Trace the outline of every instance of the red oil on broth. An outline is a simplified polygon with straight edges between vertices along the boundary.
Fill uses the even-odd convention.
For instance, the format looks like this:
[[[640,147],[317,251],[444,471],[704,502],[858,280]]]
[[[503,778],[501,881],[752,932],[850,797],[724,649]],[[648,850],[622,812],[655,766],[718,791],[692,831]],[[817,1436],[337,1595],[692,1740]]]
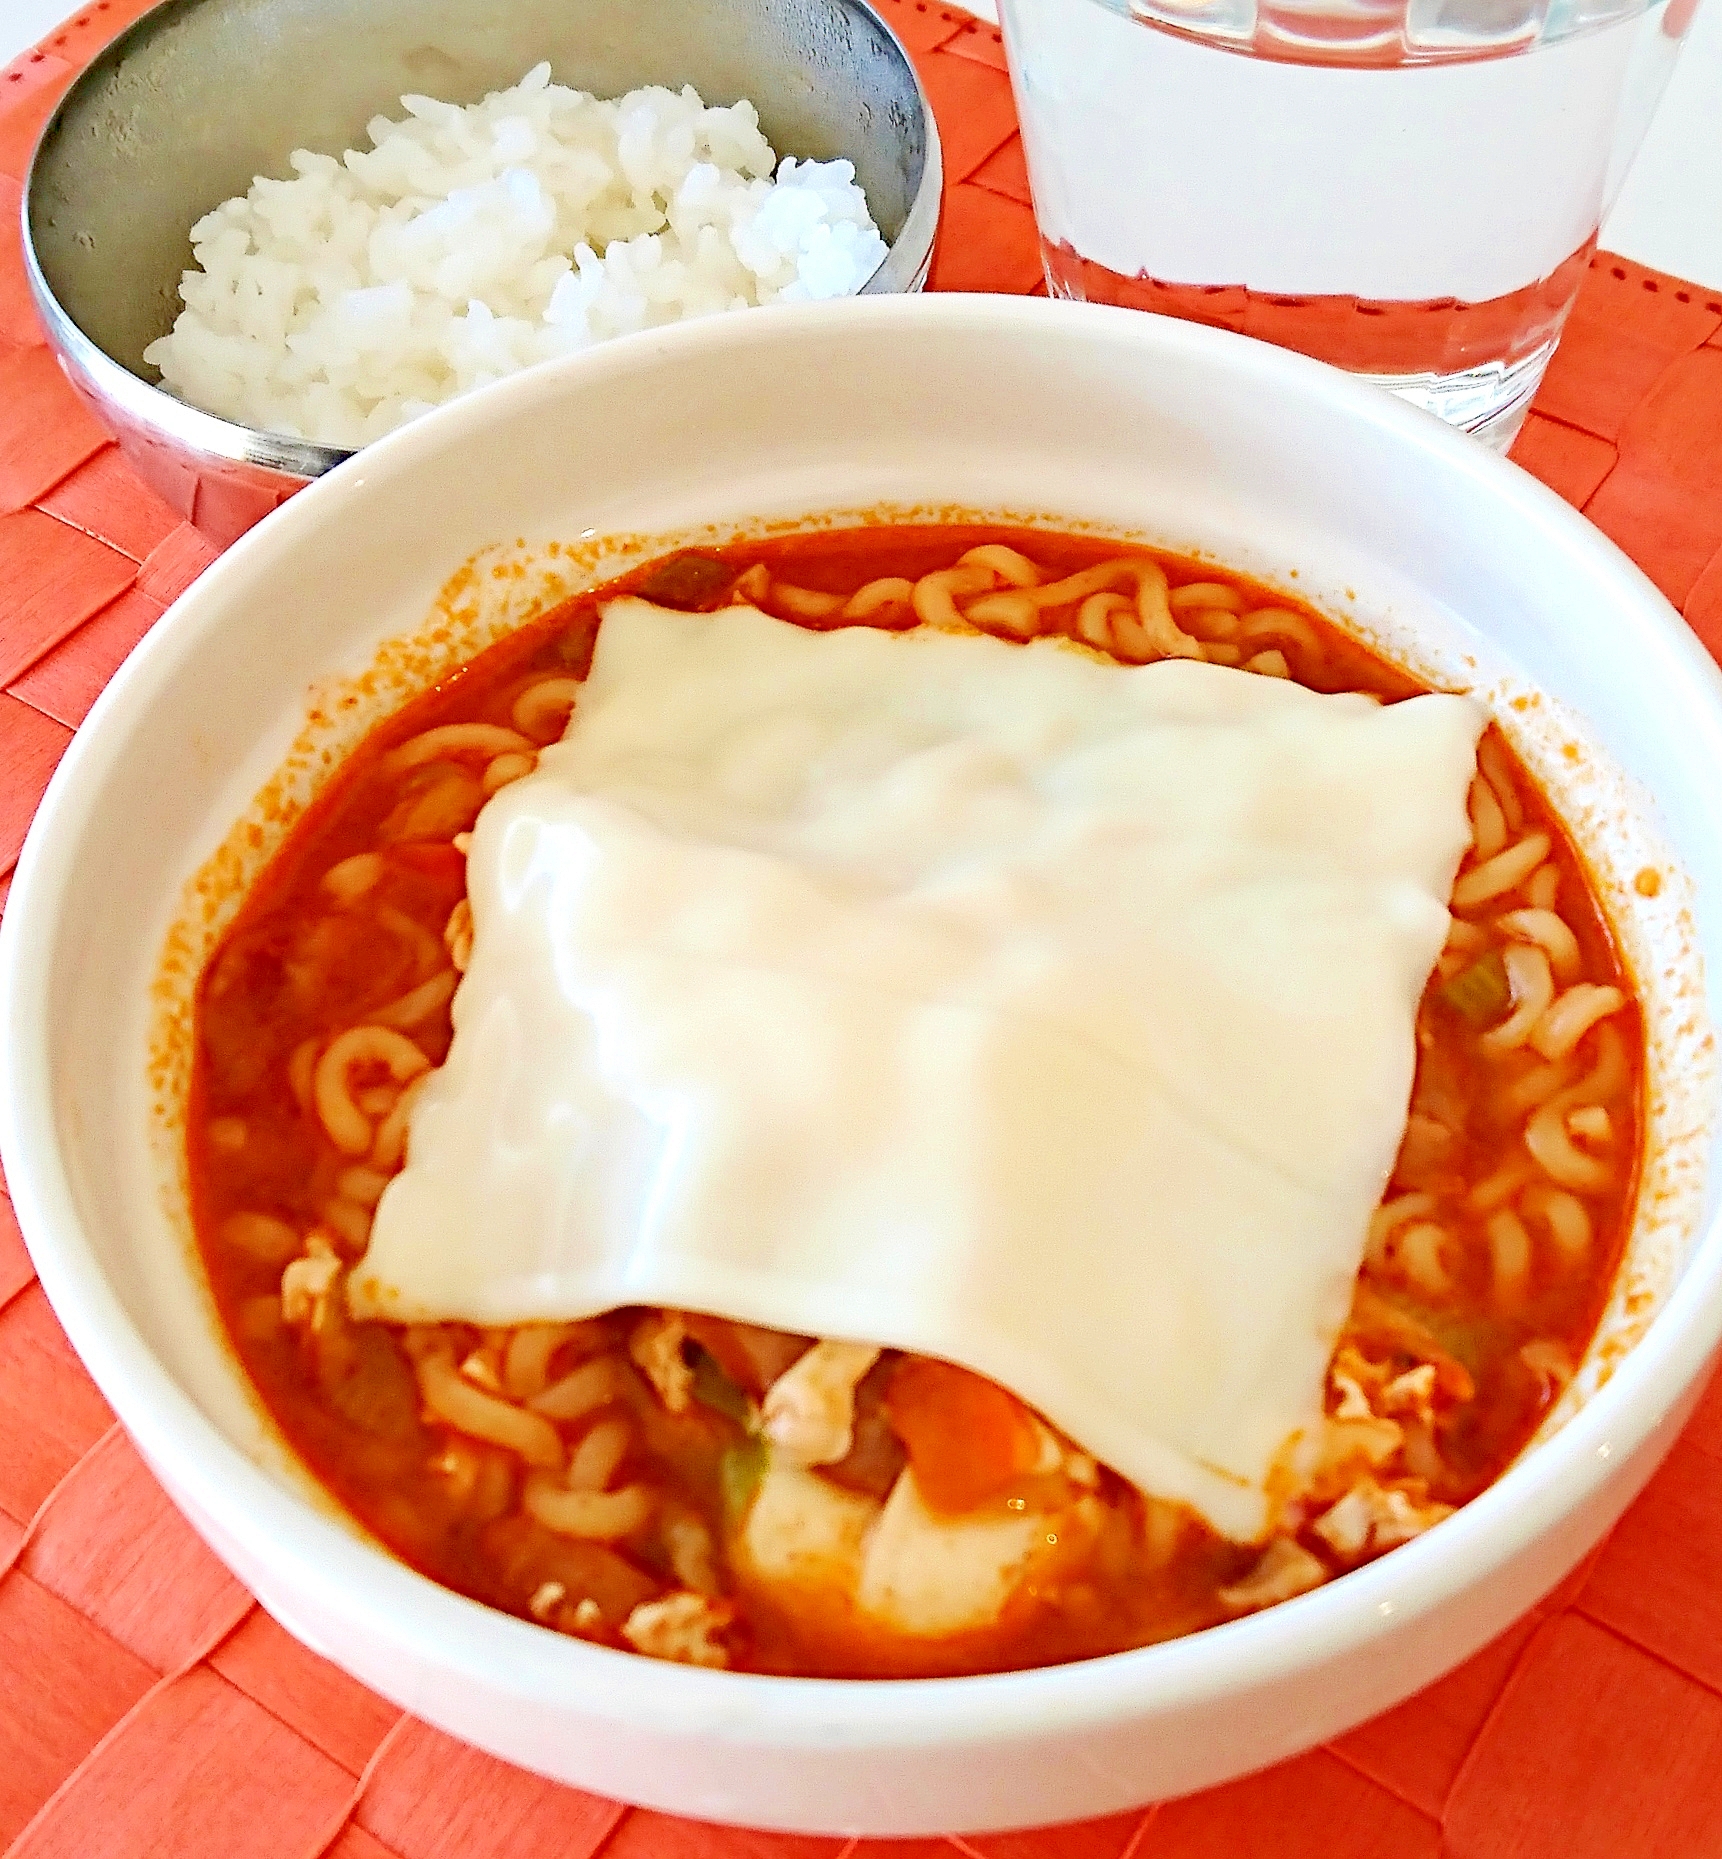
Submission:
[[[878,1499],[909,1463],[930,1511],[954,1517],[1080,1505],[1089,1523],[1065,1552],[1043,1559],[986,1629],[914,1641],[881,1630],[835,1599],[819,1604],[737,1572],[726,1553],[760,1479],[759,1405],[814,1341],[689,1313],[628,1310],[573,1324],[396,1326],[352,1321],[341,1288],[401,1154],[414,1083],[447,1054],[450,1002],[471,943],[461,844],[485,800],[561,733],[592,654],[600,603],[624,591],[697,611],[740,599],[807,626],[909,626],[953,609],[1013,638],[1060,632],[1138,664],[1166,649],[1117,590],[1151,558],[1097,538],[931,526],[827,532],[668,558],[542,616],[379,726],[319,797],[254,886],[200,981],[188,1138],[195,1228],[224,1325],[266,1407],[311,1471],[381,1542],[427,1575],[483,1602],[599,1643],[757,1672],[903,1677],[1023,1668],[1098,1655],[1174,1637],[1286,1598],[1391,1549],[1484,1489],[1523,1447],[1573,1371],[1599,1319],[1631,1217],[1641,1141],[1642,1030],[1630,986],[1580,855],[1534,783],[1493,728],[1483,737],[1451,933],[1417,1013],[1418,1064],[1406,1132],[1328,1378],[1326,1456],[1265,1549],[1227,1542],[1190,1511],[1144,1495],[1070,1446],[1049,1470],[1039,1420],[1003,1388],[947,1364],[886,1350],[855,1383],[853,1449],[813,1476]],[[1166,622],[1215,662],[1393,702],[1423,688],[1313,613],[1209,566],[1155,557],[1170,583]]]

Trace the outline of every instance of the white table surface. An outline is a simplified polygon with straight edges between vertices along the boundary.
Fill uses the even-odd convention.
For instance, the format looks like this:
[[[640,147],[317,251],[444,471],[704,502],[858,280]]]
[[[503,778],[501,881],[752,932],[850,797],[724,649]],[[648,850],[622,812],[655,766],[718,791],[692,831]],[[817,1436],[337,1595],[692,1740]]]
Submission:
[[[1634,260],[1693,281],[1708,289],[1722,290],[1722,0],[1703,0],[1679,63],[1631,174],[1601,236],[1605,246]],[[74,0],[0,0],[0,66],[49,32],[75,9]],[[973,0],[972,10],[993,17],[992,0]]]

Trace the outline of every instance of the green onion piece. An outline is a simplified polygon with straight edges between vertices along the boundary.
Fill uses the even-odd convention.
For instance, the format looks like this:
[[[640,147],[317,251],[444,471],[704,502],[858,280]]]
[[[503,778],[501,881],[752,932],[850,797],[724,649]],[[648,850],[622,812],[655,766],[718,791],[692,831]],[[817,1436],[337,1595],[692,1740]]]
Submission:
[[[1449,1308],[1443,1309],[1419,1305],[1407,1297],[1403,1307],[1414,1313],[1429,1337],[1443,1352],[1475,1379],[1480,1378],[1487,1363],[1503,1351],[1502,1325],[1497,1321],[1461,1315]]]
[[[1500,951],[1491,950],[1450,979],[1441,990],[1443,1000],[1476,1028],[1492,1025],[1504,1017],[1511,1005],[1511,990]]]
[[[752,1400],[724,1371],[713,1357],[702,1348],[696,1348],[692,1388],[695,1399],[749,1431],[757,1424],[758,1414]]]
[[[720,1463],[720,1485],[725,1516],[731,1528],[738,1528],[755,1497],[768,1465],[769,1449],[764,1439],[754,1436],[726,1450]]]

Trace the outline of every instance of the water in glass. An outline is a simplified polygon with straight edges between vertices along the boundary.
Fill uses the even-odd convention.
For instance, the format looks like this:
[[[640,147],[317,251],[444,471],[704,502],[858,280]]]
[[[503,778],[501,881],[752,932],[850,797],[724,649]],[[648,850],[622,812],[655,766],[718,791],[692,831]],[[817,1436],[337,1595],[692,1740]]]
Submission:
[[[1546,367],[1596,241],[1597,229],[1669,73],[1694,0],[1488,0],[1003,0],[1003,21],[1050,289],[1055,295],[1120,303],[1235,329],[1363,373],[1499,447],[1511,442]]]

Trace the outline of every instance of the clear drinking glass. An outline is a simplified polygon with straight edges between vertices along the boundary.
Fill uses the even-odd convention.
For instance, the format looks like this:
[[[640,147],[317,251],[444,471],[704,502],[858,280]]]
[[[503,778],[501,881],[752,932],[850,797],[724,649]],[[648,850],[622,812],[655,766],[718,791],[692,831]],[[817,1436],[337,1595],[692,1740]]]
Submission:
[[[1002,19],[1049,286],[1055,296],[1120,303],[1241,331],[1358,371],[1503,450],[1517,432],[1557,342],[1606,213],[1663,89],[1698,0],[1002,0]]]

